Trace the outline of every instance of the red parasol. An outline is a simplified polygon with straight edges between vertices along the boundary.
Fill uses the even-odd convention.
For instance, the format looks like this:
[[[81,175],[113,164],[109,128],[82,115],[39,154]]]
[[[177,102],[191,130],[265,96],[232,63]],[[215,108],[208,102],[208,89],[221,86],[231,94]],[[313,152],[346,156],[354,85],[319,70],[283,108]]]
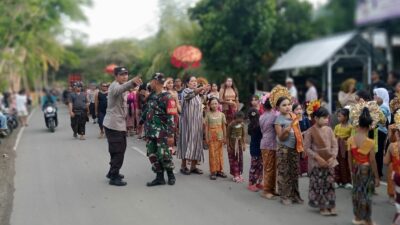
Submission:
[[[109,74],[113,75],[114,73],[114,68],[118,66],[115,64],[109,64],[109,66],[108,64],[104,70],[104,73],[105,71],[108,75]]]
[[[200,66],[200,62],[202,58],[202,52],[197,48],[193,46],[184,45],[176,48],[173,52],[171,58],[171,64],[176,67],[179,68],[187,68],[189,67],[196,68]]]

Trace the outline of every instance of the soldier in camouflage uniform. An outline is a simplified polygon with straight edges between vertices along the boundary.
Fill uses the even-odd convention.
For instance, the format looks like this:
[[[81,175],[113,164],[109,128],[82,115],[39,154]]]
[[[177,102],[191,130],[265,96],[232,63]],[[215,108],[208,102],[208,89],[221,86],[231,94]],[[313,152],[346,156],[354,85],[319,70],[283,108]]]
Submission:
[[[173,172],[174,166],[171,153],[169,149],[174,143],[174,137],[176,126],[174,122],[174,115],[177,115],[177,109],[175,101],[171,95],[167,92],[163,92],[163,87],[165,80],[164,74],[156,73],[153,77],[150,84],[153,91],[147,100],[147,104],[142,114],[144,122],[145,135],[147,142],[147,152],[153,171],[157,174],[156,179],[151,182],[147,183],[147,187],[166,184],[164,177],[164,169],[167,173],[169,185],[174,185],[176,180]]]

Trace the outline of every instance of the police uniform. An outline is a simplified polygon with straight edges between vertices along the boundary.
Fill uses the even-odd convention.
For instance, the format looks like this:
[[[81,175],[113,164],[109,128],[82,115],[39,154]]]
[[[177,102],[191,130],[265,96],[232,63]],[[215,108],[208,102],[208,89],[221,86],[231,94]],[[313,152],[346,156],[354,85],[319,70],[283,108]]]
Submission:
[[[165,184],[164,175],[164,171],[166,171],[168,176],[168,184],[173,185],[175,182],[175,178],[173,174],[174,165],[172,159],[172,155],[169,148],[168,139],[174,137],[176,126],[174,122],[174,116],[178,114],[175,99],[167,92],[158,93],[152,92],[147,101],[146,110],[142,113],[145,117],[144,129],[147,142],[147,155],[152,166],[152,170],[157,174],[156,180],[147,184],[149,186],[153,186],[163,184]],[[158,79],[161,83],[164,78],[157,77],[152,79]]]

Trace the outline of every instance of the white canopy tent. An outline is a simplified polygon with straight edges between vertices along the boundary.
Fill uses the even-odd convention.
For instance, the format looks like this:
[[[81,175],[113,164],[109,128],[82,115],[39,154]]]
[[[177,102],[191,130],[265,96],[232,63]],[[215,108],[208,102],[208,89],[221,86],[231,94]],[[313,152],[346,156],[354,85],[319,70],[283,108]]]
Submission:
[[[361,35],[354,31],[350,32],[298,44],[294,46],[286,53],[279,58],[274,65],[270,68],[269,72],[296,70],[294,69],[321,67],[322,66],[327,65],[327,76],[326,83],[327,81],[328,110],[332,111],[332,79],[333,67],[339,60],[346,59],[355,59],[361,61],[366,68],[367,74],[367,83],[371,84],[372,63],[372,59],[379,56],[381,54],[374,50],[371,44],[361,37]]]

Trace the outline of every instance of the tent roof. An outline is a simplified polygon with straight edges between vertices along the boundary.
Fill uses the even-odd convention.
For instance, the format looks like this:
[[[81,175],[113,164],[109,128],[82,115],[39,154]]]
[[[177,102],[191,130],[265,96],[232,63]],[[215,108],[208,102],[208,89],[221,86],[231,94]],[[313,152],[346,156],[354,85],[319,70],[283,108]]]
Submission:
[[[269,72],[284,70],[309,67],[318,67],[324,64],[342,48],[350,41],[357,36],[357,32],[354,31],[338,35],[316,40],[306,42],[298,44],[292,47],[289,51],[279,58],[274,65],[270,68]]]

